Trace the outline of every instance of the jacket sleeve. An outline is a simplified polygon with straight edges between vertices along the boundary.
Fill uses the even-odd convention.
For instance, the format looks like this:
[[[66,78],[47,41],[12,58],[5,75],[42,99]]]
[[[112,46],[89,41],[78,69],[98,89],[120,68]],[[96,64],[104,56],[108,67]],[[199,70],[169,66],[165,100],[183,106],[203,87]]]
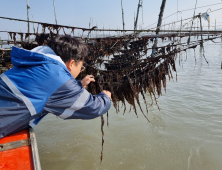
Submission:
[[[100,93],[97,95],[93,95],[86,90],[82,85],[80,81],[77,81],[73,78],[69,80],[53,93],[51,97],[48,100],[44,108],[45,111],[52,113],[59,117],[63,119],[92,119],[102,115],[107,112],[110,108],[111,106],[111,102],[109,97],[104,93]]]

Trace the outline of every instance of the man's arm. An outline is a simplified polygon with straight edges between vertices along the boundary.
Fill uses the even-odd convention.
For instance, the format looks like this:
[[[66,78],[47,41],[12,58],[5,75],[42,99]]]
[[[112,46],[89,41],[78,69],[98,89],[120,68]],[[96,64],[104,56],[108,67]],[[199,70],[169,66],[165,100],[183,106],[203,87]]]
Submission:
[[[81,80],[82,81],[78,80],[77,82],[79,85],[84,87],[85,89],[87,87],[90,82],[95,82],[94,76],[92,75],[88,75]],[[104,93],[111,99],[111,93],[109,91],[105,90],[101,91]]]
[[[48,100],[45,106],[44,110],[45,110],[58,116],[63,119],[92,119],[102,115],[108,111],[111,105],[111,101],[108,95],[108,91],[106,92],[107,91],[102,92],[97,95],[93,95],[88,92],[83,86],[74,79],[70,79],[63,85],[57,90],[53,94]]]

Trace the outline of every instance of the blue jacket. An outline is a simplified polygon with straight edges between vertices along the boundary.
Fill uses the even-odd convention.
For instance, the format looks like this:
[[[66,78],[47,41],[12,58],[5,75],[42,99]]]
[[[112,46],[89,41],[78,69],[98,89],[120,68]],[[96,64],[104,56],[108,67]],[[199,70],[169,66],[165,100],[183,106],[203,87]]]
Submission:
[[[30,51],[22,49],[16,47],[12,47],[11,56],[12,63],[14,67],[11,69],[0,75],[0,138],[26,128],[30,126],[33,127],[48,113],[52,113],[63,119],[92,119],[102,115],[108,111],[111,105],[111,102],[109,98],[104,92],[97,95],[92,95],[82,86],[81,81],[76,81],[71,74],[60,57],[56,55],[52,49],[46,46],[40,46]]]

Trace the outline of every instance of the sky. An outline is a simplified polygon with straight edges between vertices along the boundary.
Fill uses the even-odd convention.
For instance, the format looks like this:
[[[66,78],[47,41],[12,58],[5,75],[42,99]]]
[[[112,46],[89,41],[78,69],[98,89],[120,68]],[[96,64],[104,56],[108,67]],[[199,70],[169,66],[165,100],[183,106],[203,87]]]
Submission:
[[[122,29],[122,19],[121,0],[54,0],[56,11],[58,24],[62,25],[66,25],[89,28],[90,17],[93,21],[93,26],[97,25],[100,28]],[[53,0],[29,0],[30,12],[30,19],[35,21],[51,23],[55,24]],[[157,22],[162,0],[143,0],[143,11],[141,8],[139,15],[138,28],[146,28],[153,23]],[[0,16],[22,19],[27,19],[27,0],[0,0],[1,4],[0,9]],[[195,8],[196,0],[167,0],[163,18],[165,17],[182,10],[193,8]],[[122,0],[123,2],[125,25],[125,29],[133,29],[134,19],[137,9],[139,0]],[[27,23],[0,19],[0,31],[18,31],[27,32]],[[197,6],[197,7],[208,6],[197,10],[196,9],[196,14],[205,12],[210,8],[211,11],[222,8],[222,0],[197,0]],[[188,18],[193,16],[194,10],[190,10],[188,11],[176,14],[164,20],[162,24],[173,22],[182,19]],[[222,25],[222,10],[210,13],[211,21],[211,25],[215,25],[215,20],[217,20],[217,26]],[[4,38],[5,34],[0,32],[0,36]],[[221,3],[213,6],[209,6],[207,5]],[[31,23],[31,32],[33,32],[33,26]],[[207,25],[206,20],[203,25]],[[156,27],[155,23],[152,27]]]

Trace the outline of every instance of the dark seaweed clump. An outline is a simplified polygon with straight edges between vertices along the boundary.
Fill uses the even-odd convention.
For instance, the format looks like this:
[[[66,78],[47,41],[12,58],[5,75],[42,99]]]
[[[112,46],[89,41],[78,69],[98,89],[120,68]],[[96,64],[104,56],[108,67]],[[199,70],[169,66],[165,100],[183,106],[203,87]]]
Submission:
[[[120,111],[120,106],[124,107],[123,115],[127,111],[126,102],[131,106],[129,110],[133,109],[138,118],[138,109],[142,112],[143,116],[149,121],[148,116],[148,105],[145,94],[149,94],[153,102],[157,104],[157,98],[162,95],[162,90],[166,91],[166,85],[167,79],[173,79],[173,72],[176,72],[175,61],[177,57],[177,54],[190,48],[194,49],[201,43],[200,41],[190,42],[190,44],[182,43],[175,43],[176,35],[172,34],[172,35],[161,36],[162,41],[173,41],[167,45],[155,48],[155,54],[152,58],[148,53],[153,49],[148,46],[153,43],[153,37],[148,37],[138,38],[136,33],[124,36],[100,38],[88,38],[83,39],[86,43],[88,47],[89,53],[88,57],[85,62],[86,70],[80,74],[79,78],[83,78],[86,74],[91,74],[95,76],[96,82],[94,83],[90,83],[87,90],[93,94],[99,93],[103,90],[109,90],[112,94],[112,101],[117,113]],[[50,38],[58,35],[60,29],[63,29],[64,34],[66,35],[64,27],[47,24],[42,24],[43,32],[42,34],[37,33],[33,34],[27,33],[22,34],[22,33],[9,32],[12,41],[7,43],[12,43],[16,45],[20,44],[21,47],[29,50],[40,45],[47,45]],[[1,58],[0,63],[1,73],[11,68],[10,57],[8,52],[4,51],[0,51]],[[105,123],[104,116],[101,116],[102,146],[101,157],[102,162],[104,137],[103,127]],[[147,115],[142,108],[139,98],[141,94],[146,106]],[[28,36],[35,36],[35,41],[31,42],[27,41]],[[21,36],[21,41],[17,41],[15,35],[18,34]],[[47,27],[50,33],[46,33],[45,34]],[[108,112],[107,114],[107,126],[108,124]],[[177,36],[178,39],[183,37]],[[208,40],[212,40],[215,38],[207,39]],[[71,32],[74,32],[73,27]],[[25,35],[25,40],[22,39]]]

